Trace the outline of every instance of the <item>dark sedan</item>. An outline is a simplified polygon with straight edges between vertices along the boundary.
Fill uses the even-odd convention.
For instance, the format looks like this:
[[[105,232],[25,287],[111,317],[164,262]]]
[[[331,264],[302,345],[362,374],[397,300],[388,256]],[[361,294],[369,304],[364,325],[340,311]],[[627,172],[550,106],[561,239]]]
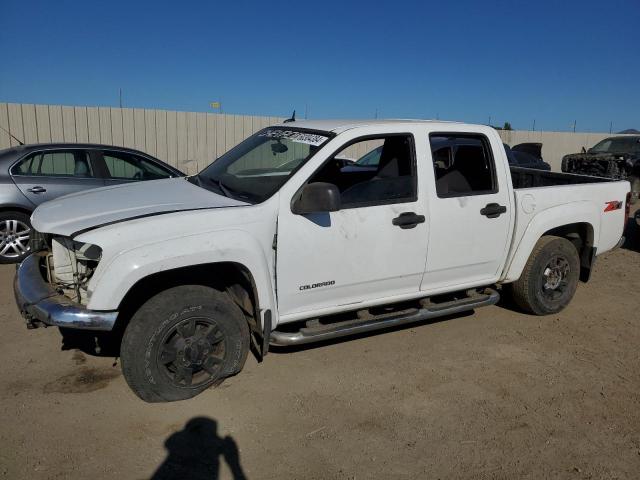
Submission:
[[[140,151],[119,147],[91,144],[52,143],[46,144],[25,145],[0,150],[0,263],[11,263],[20,261],[29,253],[30,215],[39,204],[57,197],[83,190],[123,183],[183,176],[183,173],[159,160]]]

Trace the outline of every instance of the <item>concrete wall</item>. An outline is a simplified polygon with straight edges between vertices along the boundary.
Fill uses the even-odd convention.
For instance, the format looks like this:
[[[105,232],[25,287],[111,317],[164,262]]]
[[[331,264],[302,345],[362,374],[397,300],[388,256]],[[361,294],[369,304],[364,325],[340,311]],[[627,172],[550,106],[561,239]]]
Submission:
[[[38,143],[55,141],[100,143],[135,148],[146,152],[188,173],[195,173],[245,138],[264,127],[281,122],[283,118],[277,117],[232,115],[194,112],[183,112],[149,109],[100,107],[75,107],[71,106],[0,103],[0,126],[7,130],[26,143]],[[587,148],[609,135],[605,133],[534,132],[525,131],[498,131],[504,142],[510,145],[526,142],[543,142],[543,158],[559,171],[562,156],[568,153],[579,152],[582,147]],[[343,155],[354,158],[358,158],[377,146],[376,142],[363,142],[346,150]],[[0,149],[19,144],[5,132],[0,129]]]

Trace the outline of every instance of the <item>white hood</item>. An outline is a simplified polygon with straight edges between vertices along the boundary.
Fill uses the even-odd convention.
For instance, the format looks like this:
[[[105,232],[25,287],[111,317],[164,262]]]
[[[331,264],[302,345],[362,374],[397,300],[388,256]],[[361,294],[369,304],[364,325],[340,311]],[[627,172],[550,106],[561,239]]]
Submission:
[[[209,208],[231,207],[247,205],[247,203],[219,195],[191,183],[184,178],[173,178],[160,180],[131,183],[85,191],[64,196],[42,204],[34,212],[31,218],[33,226],[38,232],[69,236],[75,233],[103,225],[133,218],[167,212]]]

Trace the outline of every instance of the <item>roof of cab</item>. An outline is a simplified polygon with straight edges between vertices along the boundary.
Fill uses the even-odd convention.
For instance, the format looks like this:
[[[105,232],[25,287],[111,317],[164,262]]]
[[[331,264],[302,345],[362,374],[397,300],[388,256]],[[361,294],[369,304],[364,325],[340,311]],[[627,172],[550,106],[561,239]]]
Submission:
[[[427,124],[433,126],[440,124],[445,125],[457,124],[461,125],[464,123],[436,120],[402,119],[363,119],[359,120],[347,119],[336,119],[334,120],[297,120],[290,122],[277,124],[277,126],[283,127],[302,128],[323,131],[329,131],[338,134],[354,128],[378,125],[403,124]]]

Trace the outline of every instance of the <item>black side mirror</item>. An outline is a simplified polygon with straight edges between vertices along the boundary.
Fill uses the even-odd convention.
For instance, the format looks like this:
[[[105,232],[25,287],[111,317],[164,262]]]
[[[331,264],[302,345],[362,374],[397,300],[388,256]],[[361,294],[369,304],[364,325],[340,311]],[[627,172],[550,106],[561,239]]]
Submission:
[[[320,182],[305,185],[297,198],[292,205],[292,212],[299,215],[306,214],[338,211],[341,207],[341,198],[339,190],[336,185],[330,183]]]
[[[587,151],[584,146],[583,146],[581,150],[582,155],[583,154],[587,153]]]

